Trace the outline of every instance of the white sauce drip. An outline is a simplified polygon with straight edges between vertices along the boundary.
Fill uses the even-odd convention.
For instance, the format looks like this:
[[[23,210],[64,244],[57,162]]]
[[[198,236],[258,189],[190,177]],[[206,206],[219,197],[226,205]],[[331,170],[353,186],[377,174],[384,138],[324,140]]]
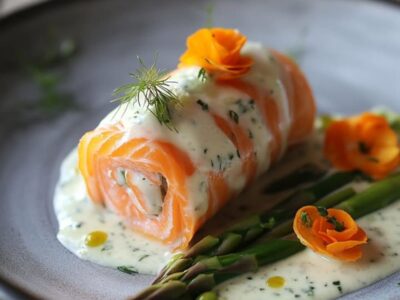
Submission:
[[[75,148],[62,164],[60,178],[56,188],[54,203],[55,211],[59,224],[59,231],[57,237],[62,244],[73,253],[79,257],[108,267],[116,268],[120,266],[126,266],[135,269],[137,272],[147,274],[156,274],[170,257],[169,249],[164,245],[152,240],[146,239],[141,235],[134,232],[125,226],[120,217],[103,207],[94,205],[87,197],[83,180],[78,173],[77,166],[77,152]],[[87,247],[84,242],[86,235],[94,231],[105,231],[108,235],[108,239],[106,243],[97,247]]]

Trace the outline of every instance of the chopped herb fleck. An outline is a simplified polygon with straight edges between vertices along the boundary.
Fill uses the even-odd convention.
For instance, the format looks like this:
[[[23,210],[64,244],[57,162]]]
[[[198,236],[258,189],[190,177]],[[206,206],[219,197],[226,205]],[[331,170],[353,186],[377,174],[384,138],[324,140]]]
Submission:
[[[370,147],[365,143],[361,141],[358,142],[358,147],[359,151],[363,154],[369,154],[370,151]]]
[[[234,154],[230,153],[228,157],[229,157],[230,160],[233,160],[234,156]]]
[[[200,105],[202,110],[204,111],[208,111],[209,109],[208,104],[204,102],[200,99],[199,99],[195,102],[199,105]]]
[[[239,123],[239,117],[237,113],[235,111],[229,110],[229,116],[236,124]]]
[[[222,160],[220,155],[218,153],[217,158],[219,165],[219,170],[222,170]]]
[[[203,68],[201,68],[198,73],[197,77],[201,82],[205,82],[207,79],[207,73],[205,69]]]
[[[132,266],[118,266],[117,269],[118,270],[125,273],[132,275],[132,274],[136,274],[139,272]]]
[[[138,259],[139,262],[147,258],[148,257],[150,256],[146,254],[144,255]]]
[[[324,207],[322,207],[318,206],[317,209],[319,213],[322,217],[324,217],[328,216],[328,212],[326,208]]]
[[[335,230],[339,232],[341,232],[345,229],[344,224],[343,222],[339,222],[336,218],[331,216],[327,216],[327,221],[333,225]]]
[[[307,227],[311,227],[312,223],[311,225],[311,220],[308,214],[306,213],[308,212],[302,212],[300,216],[302,223]]]
[[[252,131],[250,130],[248,130],[248,135],[250,139],[254,139],[252,138],[254,137]]]
[[[315,287],[311,286],[309,286],[309,288],[305,290],[303,290],[306,295],[309,296],[314,296],[314,293]]]
[[[244,114],[245,113],[249,110],[249,107],[245,105],[241,99],[238,99],[236,102],[236,103],[238,106],[240,113]]]
[[[236,153],[239,159],[241,157],[240,154],[239,150],[237,149]]]
[[[208,148],[204,148],[203,153],[206,154],[208,152]]]
[[[84,223],[82,222],[78,222],[80,223],[75,224],[75,228],[81,228]]]
[[[112,248],[113,250],[113,246],[109,244],[105,244],[107,245],[104,245],[101,249],[102,252],[111,250]]]

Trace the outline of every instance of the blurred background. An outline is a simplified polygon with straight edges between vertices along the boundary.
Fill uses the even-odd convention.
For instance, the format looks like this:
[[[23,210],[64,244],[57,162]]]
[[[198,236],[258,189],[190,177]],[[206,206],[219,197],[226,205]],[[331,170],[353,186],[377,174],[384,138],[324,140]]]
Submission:
[[[46,0],[0,0],[0,16],[5,16],[11,13],[29,6],[45,1]]]
[[[158,0],[96,0],[92,1],[74,0],[0,0],[0,95],[2,99],[0,106],[0,137],[39,124],[49,125],[60,117],[67,118],[61,124],[68,124],[68,118],[78,118],[82,123],[78,133],[95,126],[104,115],[116,105],[110,103],[114,89],[130,80],[128,74],[137,67],[137,54],[150,64],[155,53],[159,53],[158,65],[163,69],[174,69],[185,44],[186,36],[206,23],[208,18],[213,18],[214,26],[237,27],[251,40],[260,42],[294,57],[304,70],[317,97],[320,112],[354,113],[381,104],[399,102],[394,95],[400,94],[398,80],[400,69],[396,64],[400,46],[400,0],[250,0],[245,4],[237,0],[172,0],[166,1]]]
[[[50,1],[58,1],[56,0],[0,0],[0,16],[4,16],[11,13],[21,9],[41,2]],[[383,1],[389,2],[400,4],[400,0],[385,0]],[[376,0],[378,1],[382,1],[383,0]]]

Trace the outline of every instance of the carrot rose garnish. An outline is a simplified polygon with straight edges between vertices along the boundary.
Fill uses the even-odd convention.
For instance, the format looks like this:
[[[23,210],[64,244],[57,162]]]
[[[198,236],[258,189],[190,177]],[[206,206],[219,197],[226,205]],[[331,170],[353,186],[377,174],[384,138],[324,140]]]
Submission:
[[[400,151],[397,134],[390,128],[389,123],[384,117],[370,113],[364,113],[360,115],[332,122],[327,129],[325,139],[324,152],[327,159],[330,160],[334,167],[343,170],[359,170],[367,174],[376,179],[383,178],[395,169],[399,165],[400,157]]]
[[[241,50],[246,41],[246,37],[236,30],[232,29],[216,28],[210,29],[200,29],[188,37],[187,42],[187,50],[180,58],[180,62],[179,67],[192,66],[197,66],[201,67],[211,74],[215,75],[220,79],[231,79],[239,77],[248,72],[253,63],[251,58],[241,55]]]
[[[349,214],[343,210],[337,209],[326,209],[322,207],[306,206],[297,211],[294,221],[293,228],[301,243],[318,253],[340,260],[347,261],[355,261],[362,257],[362,253],[361,245],[367,244],[367,235],[357,224]]]

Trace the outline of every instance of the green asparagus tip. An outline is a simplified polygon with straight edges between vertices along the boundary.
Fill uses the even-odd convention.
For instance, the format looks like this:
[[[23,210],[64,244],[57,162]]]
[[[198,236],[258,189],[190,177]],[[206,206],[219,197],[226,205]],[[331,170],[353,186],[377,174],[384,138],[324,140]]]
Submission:
[[[216,237],[210,235],[205,237],[198,242],[194,245],[185,253],[185,257],[188,258],[196,256],[196,255],[205,253],[214,248],[220,241],[220,239]]]
[[[209,291],[207,292],[206,292],[200,295],[195,299],[197,300],[217,300],[218,298],[217,294],[213,291]]]

